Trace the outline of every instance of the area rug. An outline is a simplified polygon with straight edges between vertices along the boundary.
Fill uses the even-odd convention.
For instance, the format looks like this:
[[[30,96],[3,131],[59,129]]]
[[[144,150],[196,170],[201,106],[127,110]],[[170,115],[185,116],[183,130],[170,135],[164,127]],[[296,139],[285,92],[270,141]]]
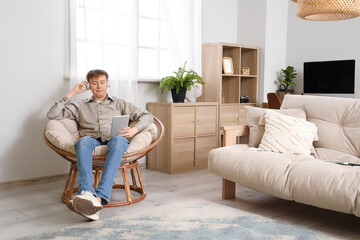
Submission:
[[[103,240],[126,239],[154,239],[158,240],[167,239],[183,239],[187,240],[198,239],[210,240],[227,239],[242,239],[246,240],[257,239],[291,240],[300,239],[312,240],[329,239],[337,239],[324,234],[276,220],[269,219],[261,216],[248,213],[242,210],[217,203],[199,199],[187,201],[178,204],[154,207],[136,214],[119,216],[94,222],[85,222],[76,226],[66,228],[52,232],[24,238],[22,240],[46,239],[59,240],[83,240],[94,239]]]

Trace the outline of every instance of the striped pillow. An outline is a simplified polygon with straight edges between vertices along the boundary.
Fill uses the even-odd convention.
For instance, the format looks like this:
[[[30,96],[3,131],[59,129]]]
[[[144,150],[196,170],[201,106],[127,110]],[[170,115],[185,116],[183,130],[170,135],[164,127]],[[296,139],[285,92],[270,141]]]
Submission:
[[[302,155],[310,155],[313,147],[313,141],[318,140],[317,131],[316,125],[312,123],[302,119],[284,115],[273,111],[268,111],[264,113],[265,123],[265,131],[262,139],[258,149],[265,151],[269,151],[279,153],[288,153]]]

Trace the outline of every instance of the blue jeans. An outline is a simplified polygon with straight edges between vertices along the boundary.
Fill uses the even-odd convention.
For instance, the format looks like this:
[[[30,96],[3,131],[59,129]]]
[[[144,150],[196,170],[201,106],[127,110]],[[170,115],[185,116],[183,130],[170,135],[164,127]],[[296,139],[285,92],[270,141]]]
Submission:
[[[81,138],[75,143],[75,147],[77,155],[78,178],[79,186],[79,193],[82,191],[89,191],[93,193],[96,197],[101,197],[102,201],[102,205],[106,205],[109,203],[113,185],[114,179],[117,173],[121,163],[122,157],[124,153],[127,149],[129,145],[128,141],[125,137],[117,136],[112,138],[106,142],[102,142],[100,138],[97,139],[87,136]],[[96,146],[100,146],[101,145],[107,145],[108,147],[107,156],[104,167],[98,187],[95,192],[92,183],[93,183],[92,162],[92,153]]]

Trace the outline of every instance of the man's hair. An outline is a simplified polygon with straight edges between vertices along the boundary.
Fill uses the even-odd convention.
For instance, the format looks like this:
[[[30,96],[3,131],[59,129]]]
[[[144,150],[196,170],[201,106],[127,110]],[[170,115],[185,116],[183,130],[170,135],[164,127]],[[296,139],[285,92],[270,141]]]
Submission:
[[[90,79],[94,78],[98,78],[101,75],[105,75],[107,81],[108,79],[108,73],[106,71],[99,69],[96,69],[89,71],[86,77],[88,82],[90,82]]]

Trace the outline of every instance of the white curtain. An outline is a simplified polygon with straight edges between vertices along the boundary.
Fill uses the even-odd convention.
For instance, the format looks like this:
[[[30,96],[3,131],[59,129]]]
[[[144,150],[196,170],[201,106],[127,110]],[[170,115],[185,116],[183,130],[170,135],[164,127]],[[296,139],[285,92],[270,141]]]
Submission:
[[[187,67],[201,73],[201,21],[200,8],[201,0],[74,0],[70,0],[70,6],[70,78],[71,88],[77,83],[85,79],[87,72],[92,69],[103,69],[108,72],[111,86],[108,91],[110,95],[118,96],[134,102],[136,101],[137,85],[138,80],[144,80],[148,75],[151,80],[158,79],[170,74],[187,61]],[[141,15],[149,4],[159,6],[159,15],[158,19],[159,25],[158,32],[150,31],[141,27],[140,19],[156,21],[150,17]],[[141,52],[157,52],[158,60],[158,67],[155,72],[149,57],[147,60]],[[151,34],[159,34],[159,46],[146,46],[140,45],[151,37]],[[165,23],[167,32],[161,27]],[[165,48],[163,43],[166,38],[167,42]],[[168,58],[172,59],[169,64]]]
[[[183,0],[179,1],[169,0],[161,0],[166,24],[169,38],[170,48],[172,55],[172,60],[176,70],[186,62],[186,69],[192,69],[201,75],[201,0]],[[202,86],[197,84],[191,91],[187,91],[186,98],[189,101],[195,101],[201,94]]]
[[[71,0],[70,17],[72,17],[70,34],[71,34],[71,72],[70,77],[71,87],[77,83],[86,79],[86,75],[89,70],[96,69],[104,69],[109,75],[109,80],[110,86],[108,90],[109,95],[121,97],[134,102],[136,100],[137,86],[137,58],[136,54],[137,50],[137,26],[136,1],[130,0],[117,0],[113,1],[105,0]]]

